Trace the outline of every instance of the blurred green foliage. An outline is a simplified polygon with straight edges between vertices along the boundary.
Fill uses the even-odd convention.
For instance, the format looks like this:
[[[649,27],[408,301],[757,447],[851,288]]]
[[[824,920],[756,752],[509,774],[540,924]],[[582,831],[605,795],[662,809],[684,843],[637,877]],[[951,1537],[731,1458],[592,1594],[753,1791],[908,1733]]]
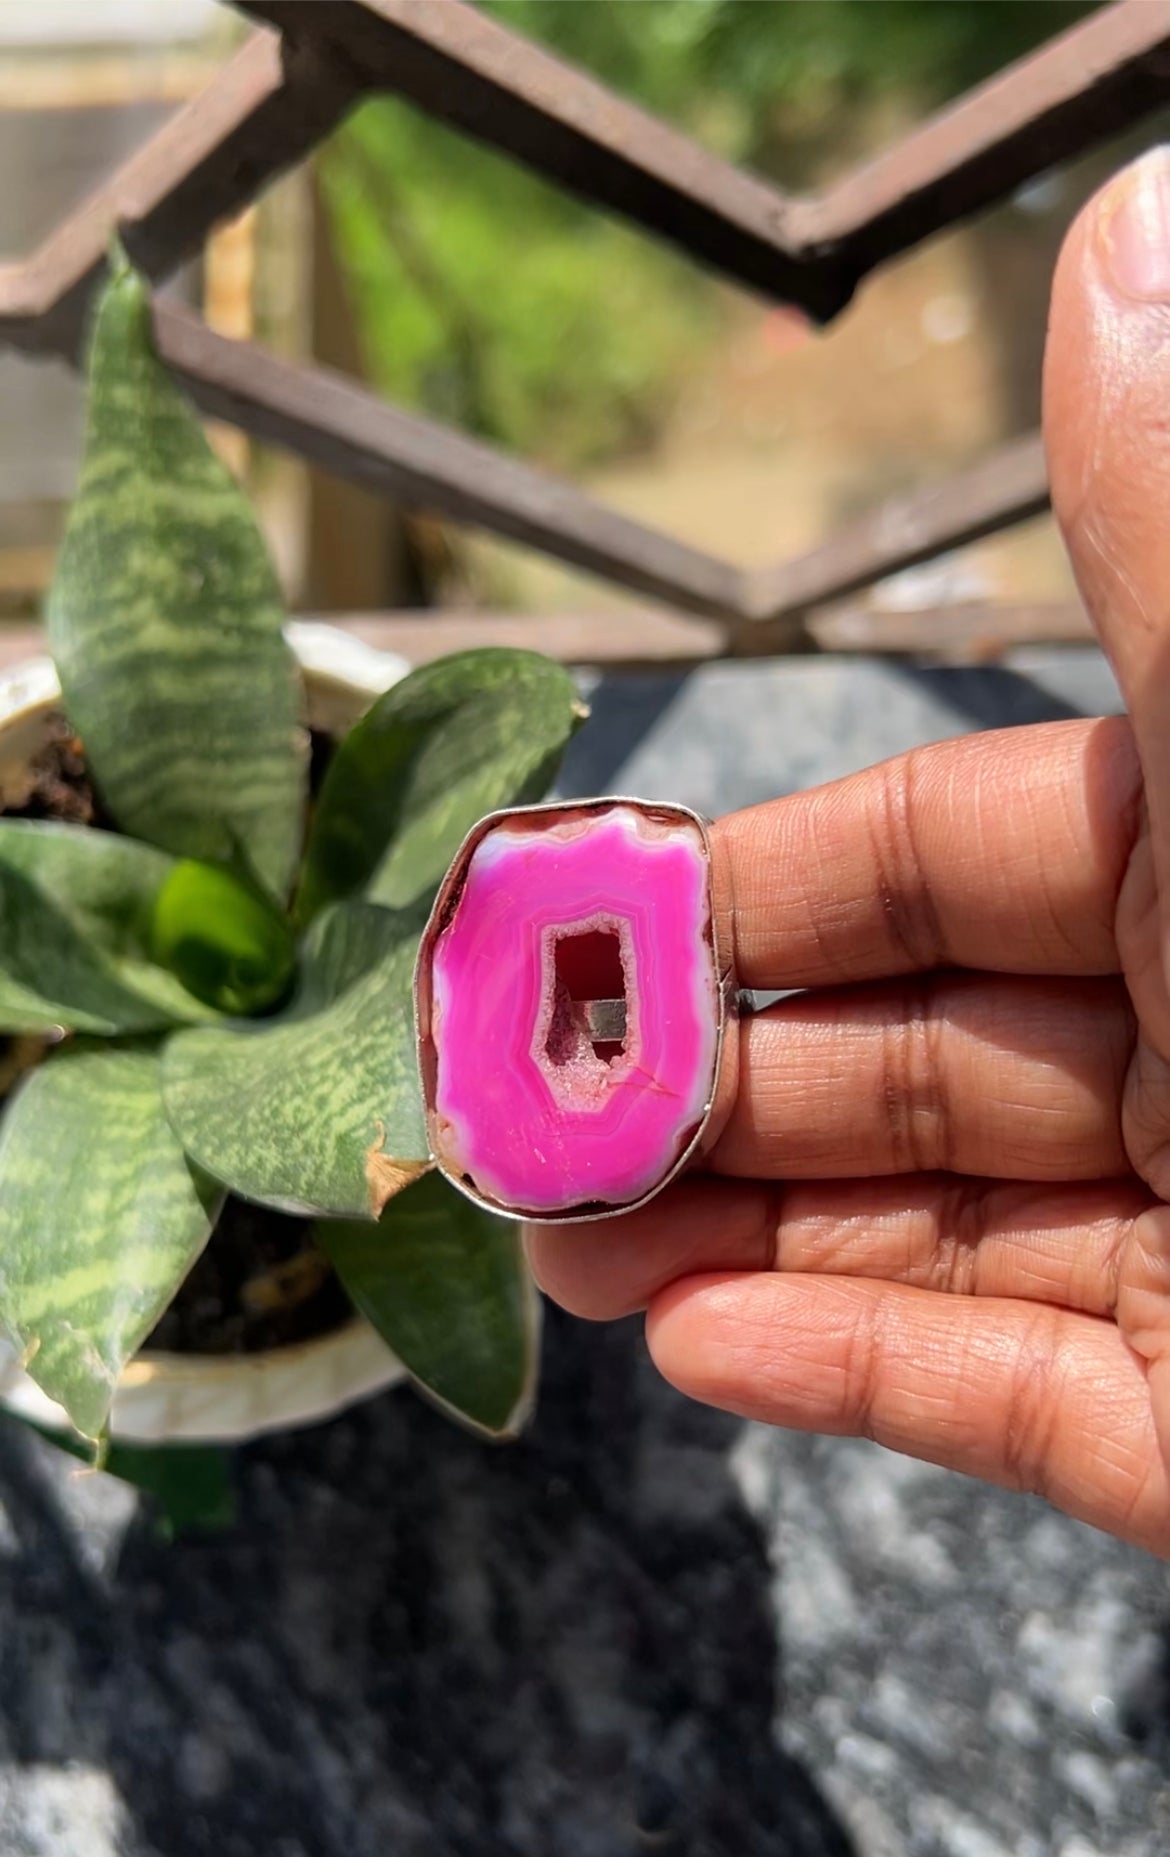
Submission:
[[[719,326],[717,286],[684,259],[390,98],[367,101],[323,151],[319,171],[371,378],[389,395],[547,463],[579,468],[651,443],[678,381]],[[748,163],[793,187],[810,184],[864,153],[867,113],[893,97],[915,112],[937,105],[1094,9],[1084,0],[483,0],[484,9],[691,133],[730,160]]]
[[[385,394],[545,462],[575,467],[636,449],[653,438],[669,388],[713,328],[714,295],[708,283],[689,274],[685,260],[580,205],[511,163],[386,99],[365,104],[321,156],[319,172],[356,317],[367,374]]]

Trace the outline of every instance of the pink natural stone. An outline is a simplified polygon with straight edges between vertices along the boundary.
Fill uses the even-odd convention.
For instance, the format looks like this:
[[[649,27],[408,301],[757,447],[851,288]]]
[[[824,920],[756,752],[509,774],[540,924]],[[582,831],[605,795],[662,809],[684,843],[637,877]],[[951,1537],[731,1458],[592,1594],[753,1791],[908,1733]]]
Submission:
[[[611,802],[501,816],[487,827],[446,887],[454,901],[439,905],[429,956],[426,1026],[431,1055],[428,1106],[434,1155],[444,1171],[506,1210],[553,1217],[575,1207],[619,1207],[635,1203],[664,1183],[693,1142],[713,1094],[720,1039],[720,988],[713,942],[707,840],[697,820],[682,809]],[[623,1040],[589,1020],[585,1001],[622,999],[626,1009]]]

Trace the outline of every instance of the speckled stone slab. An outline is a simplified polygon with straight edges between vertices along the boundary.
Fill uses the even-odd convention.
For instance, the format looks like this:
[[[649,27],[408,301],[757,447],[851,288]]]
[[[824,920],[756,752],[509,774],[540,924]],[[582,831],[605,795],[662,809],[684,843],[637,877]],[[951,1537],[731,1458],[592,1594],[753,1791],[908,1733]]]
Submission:
[[[129,1494],[0,1423],[0,1849],[6,1857],[695,1857],[1164,1857],[1170,1846],[1170,1584],[1163,1566],[1043,1507],[861,1444],[770,1433],[690,1406],[655,1379],[636,1322],[597,1328],[552,1314],[546,1326],[544,1396],[532,1433],[509,1449],[481,1447],[400,1391],[308,1433],[241,1453],[239,1522],[223,1537],[166,1547],[152,1539]],[[683,680],[641,679],[592,691],[596,722],[574,742],[566,787],[660,793],[713,812],[836,774],[932,736],[1115,705],[1109,679],[1087,653],[968,674],[829,663],[720,667]]]

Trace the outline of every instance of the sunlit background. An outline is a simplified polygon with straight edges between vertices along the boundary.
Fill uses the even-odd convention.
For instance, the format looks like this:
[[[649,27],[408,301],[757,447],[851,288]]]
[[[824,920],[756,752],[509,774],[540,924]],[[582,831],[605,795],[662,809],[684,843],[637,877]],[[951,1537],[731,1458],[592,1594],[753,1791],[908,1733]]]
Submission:
[[[974,224],[934,240],[869,281],[827,334],[812,331],[797,312],[759,302],[391,98],[362,105],[312,160],[209,241],[202,259],[174,283],[223,334],[256,337],[284,354],[317,356],[391,396],[583,482],[601,498],[716,553],[750,564],[800,551],[884,494],[924,483],[1035,423],[1046,292],[1061,231],[1117,149],[1044,179]],[[886,144],[912,121],[1090,10],[1081,0],[972,5],[965,0],[832,0],[780,6],[737,0],[489,0],[488,9],[734,159],[793,189],[813,188]],[[25,254],[172,111],[197,92],[245,29],[215,0],[4,0],[0,7],[0,258]],[[436,605],[541,613],[613,608],[624,596],[526,552],[393,507],[225,432],[219,442],[259,498],[294,607],[319,611]],[[0,609],[12,619],[35,613],[76,462],[80,391],[64,365],[3,354],[0,368]],[[1070,585],[1049,521],[1045,518],[908,575],[875,597],[902,605],[991,598],[1063,598]]]

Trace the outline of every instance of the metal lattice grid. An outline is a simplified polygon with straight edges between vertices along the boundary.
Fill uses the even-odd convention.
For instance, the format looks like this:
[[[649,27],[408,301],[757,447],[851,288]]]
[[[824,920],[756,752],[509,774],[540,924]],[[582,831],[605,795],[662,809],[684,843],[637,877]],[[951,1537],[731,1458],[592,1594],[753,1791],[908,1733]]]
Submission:
[[[24,261],[0,266],[0,342],[77,359],[88,305],[115,225],[135,262],[157,282],[198,251],[214,226],[245,208],[274,176],[298,163],[369,93],[392,92],[534,169],[588,202],[622,216],[735,282],[828,322],[868,273],[939,231],[1009,196],[1029,179],[1133,125],[1170,98],[1170,0],[1119,0],[966,96],[819,194],[793,197],[739,170],[459,0],[234,0],[259,26],[213,80]],[[155,310],[159,348],[204,411],[376,492],[526,545],[659,603],[619,625],[589,617],[541,621],[541,641],[569,660],[676,664],[725,654],[755,656],[802,649],[938,649],[941,617],[896,615],[884,634],[822,610],[900,570],[1042,512],[1049,498],[1039,433],[1013,441],[936,487],[887,501],[813,550],[769,567],[745,570],[607,508],[567,482],[432,420],[404,411],[324,367],[294,364],[214,332],[193,313],[163,298]],[[1015,608],[951,613],[942,650],[989,649],[1024,638],[1084,636],[1085,620],[1076,608]],[[429,656],[434,637],[458,643],[484,619],[348,616],[350,628]]]

